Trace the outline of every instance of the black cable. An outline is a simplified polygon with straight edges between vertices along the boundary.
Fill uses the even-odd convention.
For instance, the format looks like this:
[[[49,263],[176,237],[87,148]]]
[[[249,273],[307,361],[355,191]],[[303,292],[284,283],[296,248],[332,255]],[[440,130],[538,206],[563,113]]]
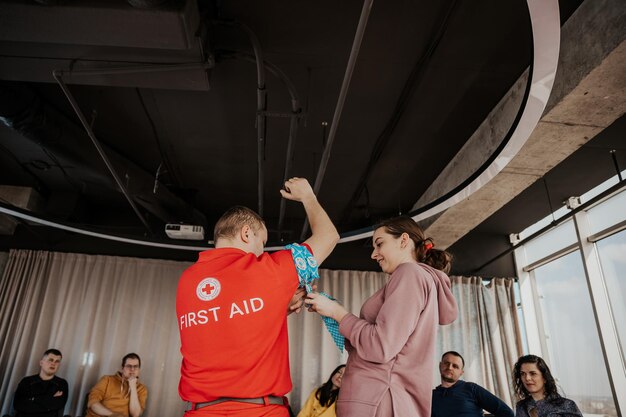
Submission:
[[[176,179],[174,171],[167,155],[164,151],[155,123],[148,110],[140,90],[139,88],[135,88],[138,97],[143,110],[148,120],[152,130],[153,134],[161,159],[165,166],[168,174],[171,180],[178,185],[178,181]]]
[[[615,149],[612,149],[610,152],[619,180],[622,181],[622,177],[620,168],[618,162]]]
[[[547,183],[545,176],[542,177],[544,188],[546,192],[548,202],[550,211],[553,221],[555,221],[553,204],[552,203]]]

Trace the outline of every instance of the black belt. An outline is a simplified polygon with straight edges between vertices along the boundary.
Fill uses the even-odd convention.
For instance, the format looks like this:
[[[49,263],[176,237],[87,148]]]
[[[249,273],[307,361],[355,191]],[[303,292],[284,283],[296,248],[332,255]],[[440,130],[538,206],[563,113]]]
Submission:
[[[213,401],[208,402],[194,403],[189,402],[186,411],[190,411],[195,410],[209,406],[231,401],[236,402],[240,402],[253,404],[266,405],[287,405],[288,401],[286,397],[268,396],[263,397],[253,398],[245,398],[223,397],[217,399]]]

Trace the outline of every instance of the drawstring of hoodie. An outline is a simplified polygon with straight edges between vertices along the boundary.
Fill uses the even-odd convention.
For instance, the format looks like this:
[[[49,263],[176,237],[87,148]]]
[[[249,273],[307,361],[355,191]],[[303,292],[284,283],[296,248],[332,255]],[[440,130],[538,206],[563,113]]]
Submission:
[[[118,372],[117,375],[121,380],[120,391],[120,393],[125,397],[123,398],[130,397],[130,385],[128,384],[129,386],[128,391],[126,394],[124,389],[124,385],[127,381],[124,378],[120,372]]]

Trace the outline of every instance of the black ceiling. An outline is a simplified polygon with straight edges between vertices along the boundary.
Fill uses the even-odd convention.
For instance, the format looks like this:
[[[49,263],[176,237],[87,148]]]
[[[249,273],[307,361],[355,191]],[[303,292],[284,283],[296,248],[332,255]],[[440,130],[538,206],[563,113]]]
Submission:
[[[288,202],[283,226],[279,231],[280,189],[285,171],[290,121],[294,106],[285,83],[275,73],[279,70],[292,82],[299,99],[298,125],[290,174],[307,178],[314,184],[325,149],[363,2],[221,1],[173,1],[147,8],[135,8],[124,1],[3,1],[0,6],[0,88],[0,114],[9,126],[0,125],[0,184],[34,187],[45,200],[39,215],[93,230],[166,241],[163,229],[165,222],[202,224],[210,236],[214,222],[227,207],[240,203],[258,210],[257,70],[248,30],[256,37],[269,70],[266,75],[266,127],[262,149],[263,213],[270,231],[270,245],[299,239],[305,214],[299,205]],[[438,2],[374,2],[318,196],[341,232],[348,232],[410,209],[531,62],[531,39],[526,1],[470,1],[450,0]],[[456,272],[468,273],[508,245],[508,233],[518,231],[542,217],[546,211],[540,202],[543,185],[535,185],[451,248],[458,260]],[[194,260],[195,252],[149,248],[101,240],[21,222],[13,236],[0,236],[0,249],[16,247]],[[147,230],[118,189],[52,74],[53,69],[63,71],[68,86],[98,139],[103,144],[152,232]],[[555,201],[610,173],[592,167],[593,175],[577,178],[567,160],[545,178]],[[335,269],[376,269],[365,241],[342,244],[324,266]],[[77,74],[80,70],[142,65],[156,66],[202,62],[206,68],[121,74]],[[593,167],[602,160],[606,147],[621,144],[614,134],[610,139],[595,139],[569,159]],[[513,275],[510,262],[499,262],[486,271],[490,275]],[[564,22],[581,1],[561,1],[561,18]]]

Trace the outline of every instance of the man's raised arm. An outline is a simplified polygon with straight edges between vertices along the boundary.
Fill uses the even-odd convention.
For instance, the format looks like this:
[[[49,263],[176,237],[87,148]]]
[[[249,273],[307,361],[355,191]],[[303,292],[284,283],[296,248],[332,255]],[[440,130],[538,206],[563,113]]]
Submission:
[[[311,228],[312,234],[304,243],[310,246],[316,261],[320,264],[328,257],[336,245],[339,239],[339,235],[334,225],[329,217],[318,201],[310,185],[306,179],[294,177],[285,182],[285,190],[280,190],[283,197],[290,200],[302,202]]]

